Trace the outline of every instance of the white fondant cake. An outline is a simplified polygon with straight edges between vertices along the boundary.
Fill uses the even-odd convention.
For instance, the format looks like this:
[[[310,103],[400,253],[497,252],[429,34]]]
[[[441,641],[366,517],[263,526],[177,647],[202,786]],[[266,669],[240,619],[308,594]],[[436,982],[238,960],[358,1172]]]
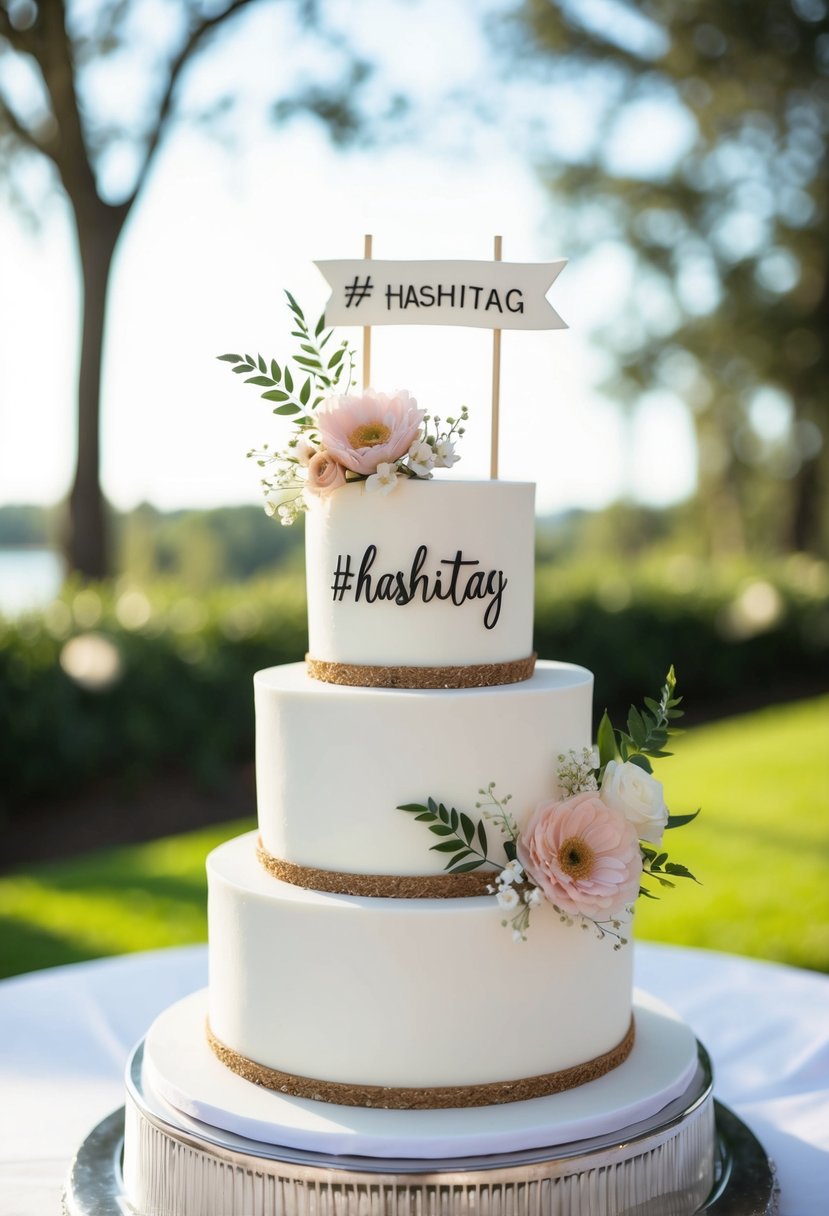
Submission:
[[[500,926],[498,908],[491,896],[457,899],[399,899],[345,896],[311,891],[277,881],[257,863],[254,834],[222,845],[209,857],[209,1022],[215,1037],[241,1055],[268,1068],[341,1084],[411,1087],[469,1086],[522,1079],[577,1066],[614,1049],[624,1038],[630,1024],[632,992],[631,950],[620,950],[562,921],[550,905],[537,908],[527,942],[516,943]]]
[[[308,598],[309,656],[319,661],[369,665],[420,666],[500,663],[525,659],[532,652],[534,533],[534,487],[523,482],[403,482],[384,498],[367,491],[365,482],[356,482],[311,503],[306,515],[306,559]]]
[[[523,942],[501,927],[502,911],[483,885],[466,897],[400,897],[399,882],[444,874],[449,855],[402,806],[435,797],[457,814],[482,815],[475,802],[495,782],[520,830],[538,805],[560,797],[557,768],[561,755],[590,745],[592,675],[570,664],[544,662],[521,682],[443,689],[365,687],[316,681],[301,663],[262,671],[255,678],[259,834],[224,845],[209,858],[209,1029],[234,1066],[282,1073],[327,1084],[409,1089],[506,1084],[585,1067],[618,1050],[630,1032],[632,999],[631,950],[613,945],[627,930],[626,916],[610,938],[563,915],[548,902],[534,909],[532,928]],[[371,497],[361,483],[343,488],[309,510],[307,556],[312,658],[344,664],[472,667],[524,657],[531,651],[533,488],[511,482],[403,484],[386,498]],[[453,576],[442,600],[434,591],[432,554],[459,570],[495,572],[475,581],[484,599],[465,597],[466,583]],[[400,599],[372,599],[359,579],[364,552],[372,554],[371,573],[401,571],[386,584]],[[384,884],[365,896],[354,876],[382,876]],[[444,1009],[456,1031],[434,1033]],[[267,861],[275,859],[277,878],[257,859],[257,843]],[[451,832],[437,825],[440,842]]]
[[[509,792],[520,824],[541,800],[557,795],[557,755],[587,746],[591,738],[592,675],[583,668],[561,663],[539,662],[531,679],[498,687],[451,689],[377,689],[328,684],[309,678],[303,663],[268,669],[255,675],[258,823],[264,849],[280,859],[326,870],[404,875],[440,873],[447,858],[429,850],[421,825],[394,809],[433,793],[451,805],[471,812],[481,787],[495,781],[498,790]]]

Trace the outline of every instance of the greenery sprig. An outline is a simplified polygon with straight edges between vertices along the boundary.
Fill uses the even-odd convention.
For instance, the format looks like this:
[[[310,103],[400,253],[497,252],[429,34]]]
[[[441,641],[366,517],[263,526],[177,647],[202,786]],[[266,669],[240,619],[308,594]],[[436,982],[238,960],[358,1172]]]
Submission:
[[[232,372],[248,377],[243,382],[265,389],[260,395],[263,399],[277,403],[272,413],[283,416],[294,416],[298,426],[310,428],[314,427],[313,410],[338,389],[346,390],[353,385],[354,353],[345,340],[330,355],[324,350],[333,337],[334,330],[325,328],[324,314],[320,316],[312,332],[300,306],[289,291],[285,292],[294,327],[290,335],[299,340],[299,353],[292,355],[296,376],[292,373],[288,362],[281,364],[275,359],[266,360],[260,353],[256,357],[231,353],[218,356],[218,360],[233,364]]]
[[[429,850],[450,855],[444,867],[445,871],[458,874],[473,871],[486,864],[492,864],[488,856],[488,841],[485,827],[482,820],[475,824],[467,814],[445,806],[429,796],[425,805],[414,803],[401,805],[397,809],[415,815],[415,820],[429,824],[429,831],[443,839],[431,846]]]
[[[650,774],[653,770],[650,759],[669,757],[672,753],[663,749],[669,738],[682,734],[670,724],[683,715],[684,711],[677,709],[683,698],[675,696],[676,678],[673,665],[669,670],[658,701],[648,697],[644,699],[645,709],[639,710],[634,706],[630,707],[627,720],[627,732],[613,727],[605,710],[598,730],[597,741],[599,752],[600,780],[608,761],[619,756],[623,762],[631,761]]]

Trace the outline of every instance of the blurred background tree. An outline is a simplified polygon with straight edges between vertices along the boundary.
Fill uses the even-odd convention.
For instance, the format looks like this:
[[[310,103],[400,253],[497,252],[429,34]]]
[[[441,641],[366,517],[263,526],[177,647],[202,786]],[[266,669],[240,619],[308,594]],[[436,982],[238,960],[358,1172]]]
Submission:
[[[633,406],[646,392],[667,391],[683,400],[694,422],[699,460],[697,507],[710,552],[820,551],[827,543],[829,372],[829,211],[827,207],[829,108],[829,11],[825,0],[609,0],[524,0],[510,16],[511,49],[521,57],[523,81],[534,78],[548,106],[555,86],[578,87],[592,122],[590,139],[568,150],[566,134],[547,122],[545,150],[535,147],[571,257],[603,245],[603,263],[619,269],[619,258],[629,257],[628,300],[600,335],[617,357],[606,389]],[[623,169],[619,149],[637,143],[655,117],[673,115],[674,139],[670,153],[640,156],[640,165]],[[620,246],[614,260],[605,243]]]
[[[80,268],[82,325],[77,396],[77,460],[63,540],[68,569],[94,579],[112,572],[106,509],[100,483],[100,395],[106,307],[114,257],[123,232],[172,127],[181,120],[213,128],[232,103],[231,95],[217,88],[208,104],[185,108],[181,103],[182,83],[192,64],[210,49],[240,10],[254,6],[257,0],[232,0],[218,5],[207,0],[164,0],[154,6],[119,0],[84,6],[67,0],[0,0],[0,167],[11,200],[26,208],[25,172],[30,158],[45,158],[54,171],[54,184],[63,192],[72,214]],[[326,44],[324,85],[308,80],[292,97],[274,96],[272,106],[277,121],[304,110],[320,118],[337,141],[345,142],[361,129],[360,89],[371,73],[367,64],[354,54],[340,34],[328,31],[316,0],[294,0],[305,34]],[[107,71],[121,74],[117,94],[104,85]],[[339,60],[339,70],[332,73],[330,54]],[[278,93],[279,75],[275,71],[273,84]]]

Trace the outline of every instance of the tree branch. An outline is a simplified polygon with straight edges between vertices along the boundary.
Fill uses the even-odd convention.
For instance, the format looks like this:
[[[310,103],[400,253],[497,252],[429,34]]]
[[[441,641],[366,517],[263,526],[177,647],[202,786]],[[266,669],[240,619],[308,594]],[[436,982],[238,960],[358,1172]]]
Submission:
[[[43,154],[51,158],[51,153],[47,145],[41,142],[32,131],[22,123],[4,98],[0,95],[0,132],[6,126],[12,133],[27,149]]]
[[[149,136],[144,162],[140,170],[132,193],[124,205],[128,208],[134,203],[145,183],[153,160],[166,131],[172,111],[174,94],[183,70],[195,55],[206,36],[238,11],[250,4],[254,0],[233,0],[223,11],[201,21],[193,28],[171,65],[166,87],[160,101],[156,119]]]

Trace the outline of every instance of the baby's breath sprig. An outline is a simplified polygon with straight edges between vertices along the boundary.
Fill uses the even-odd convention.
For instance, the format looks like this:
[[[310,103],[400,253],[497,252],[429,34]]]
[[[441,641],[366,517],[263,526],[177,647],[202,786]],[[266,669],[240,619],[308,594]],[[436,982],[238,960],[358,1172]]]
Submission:
[[[481,810],[483,818],[494,823],[502,835],[504,851],[509,861],[513,862],[517,856],[517,843],[519,832],[516,822],[507,808],[507,804],[513,799],[511,794],[505,795],[499,799],[495,794],[495,783],[491,782],[486,788],[478,791],[479,797],[484,801],[476,801],[475,810]]]
[[[580,752],[571,749],[566,753],[560,753],[557,758],[558,762],[557,773],[560,786],[565,795],[569,797],[579,793],[598,790],[598,783],[596,778],[597,758],[593,748],[583,748]]]

